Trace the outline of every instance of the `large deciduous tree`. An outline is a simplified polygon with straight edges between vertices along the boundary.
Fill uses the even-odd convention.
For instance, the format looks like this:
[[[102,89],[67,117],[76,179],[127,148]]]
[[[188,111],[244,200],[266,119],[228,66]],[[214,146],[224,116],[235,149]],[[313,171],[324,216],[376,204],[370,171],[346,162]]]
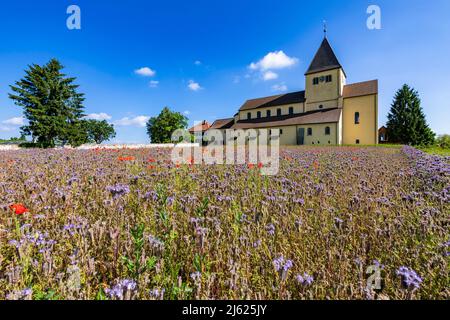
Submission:
[[[56,145],[62,145],[69,144],[73,146],[77,146],[86,142],[86,133],[83,129],[82,121],[84,108],[83,104],[84,100],[84,94],[76,92],[79,86],[73,83],[77,78],[66,76],[62,71],[63,67],[58,60],[52,59],[46,64],[42,66],[35,64],[31,65],[26,72],[25,77],[11,86],[13,93],[9,94],[9,97],[14,100],[15,104],[24,108],[24,115],[28,122],[25,126],[21,127],[21,132],[27,136],[31,136],[33,141],[40,147],[53,147]]]
[[[89,142],[94,142],[100,144],[105,141],[107,141],[115,137],[116,133],[113,125],[108,123],[106,120],[99,121],[90,119],[91,120],[85,120],[83,123],[87,134],[87,138]]]
[[[417,91],[405,84],[402,88],[398,90],[394,98],[388,117],[387,127],[390,141],[395,143],[399,143],[411,145],[429,145],[434,143],[435,134],[432,131],[428,125],[423,111],[421,107],[421,102]]]
[[[170,143],[172,134],[175,130],[180,129],[185,129],[188,124],[188,119],[182,114],[178,112],[173,112],[166,106],[157,117],[151,117],[147,123],[147,132],[150,138],[152,143]]]

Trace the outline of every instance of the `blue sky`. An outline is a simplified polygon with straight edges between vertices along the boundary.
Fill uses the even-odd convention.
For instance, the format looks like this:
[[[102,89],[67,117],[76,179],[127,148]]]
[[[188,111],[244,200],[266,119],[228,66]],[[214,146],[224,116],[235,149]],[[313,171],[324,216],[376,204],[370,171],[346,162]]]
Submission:
[[[323,37],[322,21],[326,19],[328,26],[328,38],[348,76],[348,83],[376,79],[380,80],[379,115],[380,125],[384,124],[395,91],[404,83],[408,83],[419,91],[427,118],[433,130],[439,134],[450,133],[450,105],[450,0],[383,1],[320,1],[241,1],[137,1],[77,0],[41,1],[23,0],[19,1],[1,1],[0,10],[0,138],[17,137],[22,110],[8,99],[9,85],[21,78],[27,65],[33,63],[43,64],[53,57],[58,58],[66,67],[66,73],[77,77],[80,90],[86,94],[86,113],[104,117],[116,125],[117,135],[115,142],[135,143],[149,141],[143,124],[148,117],[157,115],[163,106],[188,114],[191,124],[195,121],[231,117],[246,99],[304,89],[304,74]],[[370,30],[366,27],[367,7],[375,3],[381,8],[382,30]],[[248,68],[251,63],[257,63],[270,53],[280,60],[279,68],[271,70],[274,74]],[[81,8],[81,30],[70,30],[66,27],[67,7],[74,4]],[[135,72],[141,67],[145,71],[143,76]]]

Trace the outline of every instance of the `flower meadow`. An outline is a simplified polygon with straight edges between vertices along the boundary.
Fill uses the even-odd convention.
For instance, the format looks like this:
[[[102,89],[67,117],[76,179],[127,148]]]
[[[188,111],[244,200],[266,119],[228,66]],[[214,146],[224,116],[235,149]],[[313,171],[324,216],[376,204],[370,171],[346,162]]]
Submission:
[[[428,155],[411,147],[396,148],[354,147],[287,147],[280,150],[280,170],[277,176],[261,176],[259,164],[235,165],[175,165],[170,160],[170,149],[25,150],[0,152],[0,299],[91,299],[108,300],[149,299],[153,300],[188,299],[450,299],[449,266],[450,158]],[[369,266],[376,266],[380,272],[381,285],[375,288],[367,286]]]

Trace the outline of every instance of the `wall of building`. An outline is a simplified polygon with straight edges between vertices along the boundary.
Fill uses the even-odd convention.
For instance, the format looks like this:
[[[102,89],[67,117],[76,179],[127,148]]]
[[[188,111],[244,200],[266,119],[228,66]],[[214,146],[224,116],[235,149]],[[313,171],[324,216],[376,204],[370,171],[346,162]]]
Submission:
[[[306,85],[305,83],[306,93],[307,109],[309,110],[312,108],[308,105],[324,101],[337,100],[342,92],[342,80],[343,74],[342,69],[336,69],[310,74],[305,77]],[[330,74],[332,77],[332,81],[327,83],[328,82],[321,82],[317,85],[313,85],[313,79],[317,77],[325,77]]]
[[[338,144],[338,128],[337,123],[329,123],[327,124],[315,124],[299,125],[298,128],[305,128],[305,145],[334,145]],[[325,135],[325,128],[330,126],[330,135]],[[312,128],[312,135],[308,136],[307,132],[308,128]]]
[[[368,95],[366,96],[348,98],[344,99],[343,114],[343,144],[356,144],[356,140],[359,140],[359,144],[366,145],[378,144],[378,95]],[[355,125],[355,113],[359,111],[360,117],[360,123]]]
[[[288,115],[289,113],[289,108],[292,107],[294,108],[294,113],[296,114],[303,113],[304,111],[304,103],[296,103],[298,104],[293,104],[277,106],[264,108],[259,108],[241,111],[239,113],[239,119],[242,120],[247,120],[247,114],[251,112],[251,118],[256,120],[257,116],[257,112],[261,112],[261,118],[265,118],[267,114],[267,110],[271,110],[271,115],[272,117],[277,115],[277,109],[281,109],[282,115]]]

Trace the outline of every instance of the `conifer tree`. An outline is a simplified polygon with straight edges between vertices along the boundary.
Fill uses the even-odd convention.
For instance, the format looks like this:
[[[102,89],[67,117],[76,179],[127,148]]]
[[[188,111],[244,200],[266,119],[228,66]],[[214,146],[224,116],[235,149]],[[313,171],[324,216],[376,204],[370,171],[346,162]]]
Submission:
[[[387,128],[390,141],[409,145],[429,145],[434,143],[435,134],[431,130],[428,125],[423,111],[421,107],[421,102],[417,91],[405,84],[402,88],[397,91],[388,116]]]
[[[83,126],[81,124],[84,108],[83,104],[84,98],[84,94],[76,92],[79,86],[74,84],[75,78],[66,76],[62,71],[63,67],[58,60],[52,59],[46,64],[42,66],[35,64],[31,65],[26,72],[25,77],[11,86],[13,93],[9,94],[9,97],[14,100],[15,104],[24,108],[24,116],[28,123],[21,128],[22,134],[32,137],[33,142],[36,142],[39,147],[52,147],[59,145],[71,144],[74,147],[86,142],[86,133],[82,131]]]

